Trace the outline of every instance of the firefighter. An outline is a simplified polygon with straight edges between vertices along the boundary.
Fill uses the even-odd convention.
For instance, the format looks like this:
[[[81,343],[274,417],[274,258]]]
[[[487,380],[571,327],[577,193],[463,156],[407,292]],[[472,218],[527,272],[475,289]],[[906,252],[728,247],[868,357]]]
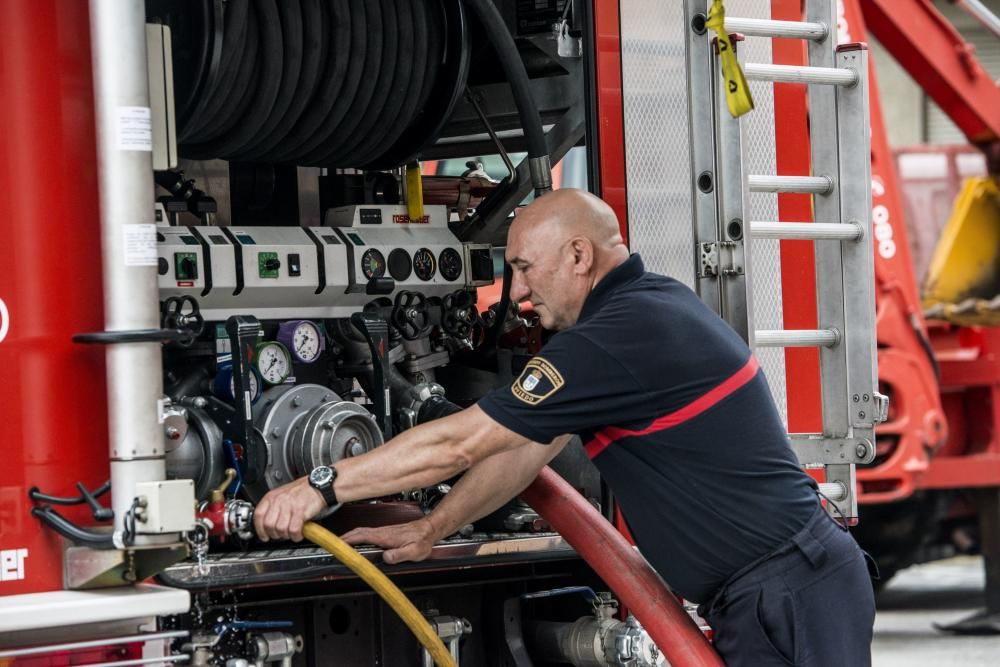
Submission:
[[[640,256],[628,254],[612,209],[592,194],[565,188],[543,196],[525,208],[511,225],[505,257],[513,269],[510,299],[530,302],[545,328],[557,331],[510,386],[498,388],[462,412],[407,430],[367,455],[346,459],[269,493],[256,508],[255,525],[261,539],[301,539],[302,522],[339,503],[383,496],[432,485],[464,471],[464,476],[430,515],[403,526],[355,529],[344,537],[351,544],[372,543],[383,547],[385,563],[425,559],[435,542],[496,509],[523,490],[575,433],[611,488],[641,553],[678,595],[701,604],[699,612],[714,629],[715,646],[728,665],[869,665],[875,602],[864,557],[851,536],[819,505],[814,484],[797,463],[763,374],[746,343],[687,287],[673,279],[646,272]]]

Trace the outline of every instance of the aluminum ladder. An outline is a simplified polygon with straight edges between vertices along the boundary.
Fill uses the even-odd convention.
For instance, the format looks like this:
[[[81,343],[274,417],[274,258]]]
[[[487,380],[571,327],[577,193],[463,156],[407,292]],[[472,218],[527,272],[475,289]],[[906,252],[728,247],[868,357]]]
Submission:
[[[837,504],[827,509],[852,521],[857,517],[855,465],[871,462],[875,455],[874,425],[886,419],[887,398],[878,393],[871,210],[871,186],[867,47],[862,44],[836,45],[836,0],[806,0],[804,22],[726,18],[724,27],[729,34],[807,40],[809,66],[742,63],[746,80],[798,83],[808,86],[812,174],[790,176],[746,174],[741,122],[728,114],[713,33],[705,30],[707,0],[685,0],[693,204],[699,296],[747,340],[751,347],[817,347],[820,352],[823,433],[789,433],[793,448],[803,466],[826,468],[820,490]],[[749,244],[756,238],[813,240],[816,260],[818,329],[812,330],[758,330],[754,328]],[[745,216],[749,193],[811,193],[815,222],[747,221]]]

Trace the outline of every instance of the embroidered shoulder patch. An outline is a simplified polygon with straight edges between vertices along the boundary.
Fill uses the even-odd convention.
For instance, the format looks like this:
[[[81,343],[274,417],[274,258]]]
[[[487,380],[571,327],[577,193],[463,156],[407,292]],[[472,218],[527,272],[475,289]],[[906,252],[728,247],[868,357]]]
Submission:
[[[516,381],[512,384],[512,393],[518,399],[530,405],[538,404],[562,388],[565,383],[563,378],[553,365],[543,358],[536,356],[529,361]]]

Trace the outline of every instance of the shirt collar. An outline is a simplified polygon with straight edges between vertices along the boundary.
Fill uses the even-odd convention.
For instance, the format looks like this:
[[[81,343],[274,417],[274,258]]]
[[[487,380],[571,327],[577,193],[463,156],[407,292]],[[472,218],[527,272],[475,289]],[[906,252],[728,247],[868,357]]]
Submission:
[[[646,272],[639,254],[632,254],[626,261],[613,269],[600,280],[587,297],[582,308],[578,321],[582,321],[598,312],[603,305],[607,302],[615,290],[641,277]]]

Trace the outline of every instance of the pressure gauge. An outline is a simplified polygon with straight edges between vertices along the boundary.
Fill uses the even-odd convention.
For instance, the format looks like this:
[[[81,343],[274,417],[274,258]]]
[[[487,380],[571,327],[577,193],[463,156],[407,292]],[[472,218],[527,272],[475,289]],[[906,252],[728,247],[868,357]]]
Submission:
[[[439,254],[439,267],[442,277],[449,281],[455,281],[461,276],[463,265],[462,258],[458,251],[453,248],[446,248]]]
[[[422,248],[414,254],[413,263],[414,271],[419,278],[424,281],[428,281],[433,278],[436,268],[436,261],[433,253],[428,248]]]
[[[272,385],[282,384],[291,372],[292,360],[287,348],[281,342],[273,341],[260,343],[255,347],[254,366],[259,372],[265,382]]]
[[[291,352],[293,360],[299,363],[312,363],[316,361],[325,347],[324,337],[318,324],[308,320],[295,320],[280,324],[276,339],[281,343]]]
[[[228,402],[232,402],[235,394],[235,380],[233,372],[233,367],[230,362],[226,362],[218,367],[216,375],[212,385],[212,392],[220,398]],[[262,384],[260,372],[255,368],[251,366],[249,376],[249,390],[252,403],[256,402],[262,392]]]
[[[361,260],[362,271],[365,277],[369,280],[383,277],[386,269],[386,262],[382,253],[378,249],[371,248],[364,253]]]

